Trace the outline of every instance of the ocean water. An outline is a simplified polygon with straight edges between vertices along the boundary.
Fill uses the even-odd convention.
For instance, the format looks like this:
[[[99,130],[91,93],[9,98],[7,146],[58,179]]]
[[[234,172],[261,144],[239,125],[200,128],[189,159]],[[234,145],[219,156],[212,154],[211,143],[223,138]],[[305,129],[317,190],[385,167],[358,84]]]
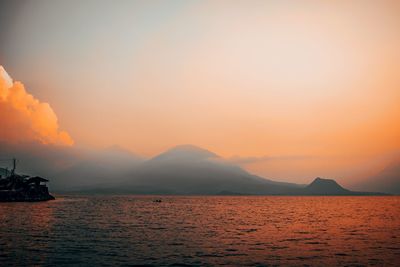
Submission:
[[[56,201],[36,203],[0,203],[0,265],[27,266],[31,265],[48,266],[78,265],[83,266],[128,266],[145,264],[159,266],[205,266],[225,265],[234,266],[268,266],[272,265],[297,266],[365,266],[400,266],[400,197],[240,197],[129,196],[58,196]],[[152,202],[156,199],[162,199],[161,203]]]

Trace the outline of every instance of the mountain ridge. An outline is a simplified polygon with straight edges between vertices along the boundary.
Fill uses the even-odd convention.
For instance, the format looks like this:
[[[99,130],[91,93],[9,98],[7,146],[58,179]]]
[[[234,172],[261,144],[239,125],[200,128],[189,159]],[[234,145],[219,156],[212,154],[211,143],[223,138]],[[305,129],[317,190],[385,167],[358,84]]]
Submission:
[[[141,158],[134,154],[118,147],[113,147],[101,150],[88,150],[73,148],[47,147],[39,144],[31,145],[26,144],[23,149],[16,149],[11,146],[4,145],[0,155],[12,155],[22,160],[18,168],[23,172],[36,174],[50,179],[51,190],[55,192],[79,192],[117,194],[163,194],[216,195],[220,194],[249,195],[359,195],[378,194],[380,193],[356,192],[345,189],[332,180],[318,178],[308,185],[303,185],[272,180],[249,173],[248,171],[208,150],[190,145],[183,145],[171,148],[150,159]]]
[[[354,192],[344,188],[335,181],[331,179],[325,179],[318,177],[308,185],[302,185],[271,180],[252,174],[238,166],[230,162],[224,160],[214,153],[198,147],[190,145],[182,145],[171,148],[144,162],[134,170],[124,182],[112,188],[96,188],[103,193],[116,192],[130,194],[166,194],[189,195],[364,195],[379,194],[381,193],[359,192]]]
[[[360,190],[367,191],[371,190],[375,190],[387,193],[396,195],[400,195],[400,159],[399,159],[392,162],[380,171],[373,175],[356,183],[351,187]]]

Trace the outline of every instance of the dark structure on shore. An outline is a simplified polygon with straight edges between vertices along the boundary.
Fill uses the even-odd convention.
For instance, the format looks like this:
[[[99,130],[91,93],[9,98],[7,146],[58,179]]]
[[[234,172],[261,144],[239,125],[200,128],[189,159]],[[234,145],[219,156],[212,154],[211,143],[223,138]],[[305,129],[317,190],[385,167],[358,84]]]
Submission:
[[[0,202],[27,202],[54,200],[53,196],[49,194],[46,184],[48,180],[37,176],[33,177],[26,175],[19,175],[15,173],[16,165],[16,159],[12,159],[13,167],[11,171],[7,170],[9,169],[0,168]]]

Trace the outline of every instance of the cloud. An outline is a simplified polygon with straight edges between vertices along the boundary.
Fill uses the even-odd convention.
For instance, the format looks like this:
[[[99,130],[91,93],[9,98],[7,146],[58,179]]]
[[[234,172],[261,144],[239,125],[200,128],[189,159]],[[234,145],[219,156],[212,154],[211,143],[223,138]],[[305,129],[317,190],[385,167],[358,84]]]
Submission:
[[[59,130],[58,120],[56,115],[48,103],[41,102],[26,91],[23,84],[19,82],[14,82],[1,65],[0,67],[0,122],[2,126],[0,128],[0,140],[13,143],[31,141],[38,141],[44,144],[66,145],[68,146],[73,145],[74,141],[67,132]]]

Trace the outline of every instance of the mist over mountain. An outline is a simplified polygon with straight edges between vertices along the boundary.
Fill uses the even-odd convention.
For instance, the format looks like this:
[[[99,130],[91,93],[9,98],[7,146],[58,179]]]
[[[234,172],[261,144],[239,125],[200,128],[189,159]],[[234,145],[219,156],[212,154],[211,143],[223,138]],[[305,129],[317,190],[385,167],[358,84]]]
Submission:
[[[126,178],[133,169],[144,161],[144,159],[128,151],[116,146],[115,146],[97,151],[89,150],[88,149],[82,159],[71,166],[62,171],[57,173],[53,185],[56,190],[79,190],[82,188],[102,186],[112,186],[126,179]]]
[[[142,158],[128,151],[116,146],[105,149],[93,149],[76,146],[69,133],[60,129],[57,116],[51,107],[49,103],[40,101],[27,91],[22,83],[13,80],[8,74],[4,68],[0,66],[0,119],[2,126],[0,133],[0,157],[7,159],[14,157],[19,160],[17,172],[43,176],[51,180],[50,189],[60,192],[80,191],[114,193],[163,194],[252,194],[263,195],[267,194],[288,195],[304,194],[341,195],[354,193],[338,185],[335,181],[318,178],[308,186],[270,180],[250,173],[240,167],[233,161],[226,160],[211,151],[191,145],[180,145],[172,148],[148,160]],[[400,164],[396,164],[357,187],[363,190],[399,193],[400,189],[399,180]]]
[[[225,161],[210,151],[190,145],[181,145],[173,148],[145,162],[137,167],[131,174],[129,179],[118,188],[112,190],[123,191],[129,193],[157,193],[180,194],[217,194],[222,191],[237,192],[249,194],[257,192],[272,194],[282,192],[284,189],[297,188],[299,185],[293,184],[275,182],[250,174],[238,166]]]
[[[79,190],[85,187],[95,187],[99,185],[111,185],[126,179],[126,175],[136,166],[145,160],[141,157],[136,155],[128,151],[116,146],[104,149],[93,149],[61,146],[45,145],[35,142],[31,142],[15,144],[0,142],[0,157],[3,159],[9,159],[13,157],[17,158],[17,172],[42,176],[50,179],[49,187],[53,190],[64,192],[63,191]],[[10,163],[2,162],[4,167],[11,167]]]
[[[11,167],[11,161],[3,161],[6,159],[17,158],[17,171],[20,173],[30,173],[34,175],[46,176],[51,177],[52,181],[56,179],[55,174],[63,171],[79,162],[82,158],[81,150],[74,147],[57,146],[49,145],[44,145],[38,142],[25,142],[15,143],[0,142],[0,156],[3,160],[2,165],[4,167]]]
[[[353,188],[357,190],[369,191],[373,190],[374,191],[383,192],[391,194],[400,194],[400,161],[394,161],[381,171],[375,175],[361,181],[354,185]]]
[[[94,190],[97,192],[106,193],[115,192],[120,193],[151,194],[187,194],[210,195],[222,194],[223,195],[238,195],[242,194],[257,195],[352,195],[375,194],[373,193],[353,192],[342,187],[333,180],[327,179],[317,178],[308,186],[291,183],[280,182],[267,179],[251,174],[242,168],[223,159],[214,153],[198,147],[190,145],[182,145],[170,149],[136,166],[131,173],[128,174],[129,178],[120,184],[114,187],[99,187]]]
[[[191,145],[182,145],[174,147],[150,159],[145,159],[117,146],[99,150],[60,146],[50,146],[37,143],[27,143],[16,145],[4,143],[0,143],[0,158],[15,157],[19,160],[17,172],[42,176],[50,179],[50,188],[56,192],[71,192],[133,194],[167,194],[230,195],[242,194],[255,195],[337,195],[370,194],[350,191],[337,184],[334,180],[317,178],[309,186],[270,180],[250,173],[233,163],[220,157],[211,151]],[[371,188],[373,192],[378,191]]]

